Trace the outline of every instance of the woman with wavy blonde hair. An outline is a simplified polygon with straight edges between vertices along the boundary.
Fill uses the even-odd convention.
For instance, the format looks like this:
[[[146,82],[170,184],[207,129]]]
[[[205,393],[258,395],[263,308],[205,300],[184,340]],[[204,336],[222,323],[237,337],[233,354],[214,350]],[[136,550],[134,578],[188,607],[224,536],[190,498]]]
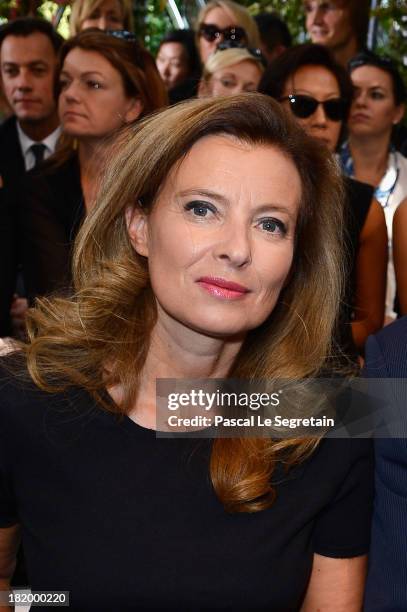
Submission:
[[[264,61],[260,49],[249,49],[245,47],[230,47],[223,43],[216,51],[210,55],[203,68],[202,78],[199,87],[199,96],[217,96],[234,95],[240,93],[256,91],[264,70]]]
[[[260,45],[260,37],[257,25],[246,8],[232,0],[210,0],[201,10],[198,16],[196,27],[197,37],[197,45],[201,58],[202,63],[206,62],[210,54],[214,52],[219,43],[229,40],[238,43],[242,43],[252,48],[258,48]]]
[[[69,24],[71,36],[74,36],[83,30],[91,28],[97,28],[103,30],[126,30],[132,32],[134,28],[133,21],[133,10],[131,0],[73,0]]]
[[[6,591],[18,535],[21,529],[32,590],[70,590],[71,605],[79,609],[247,609],[360,610],[368,538],[371,489],[370,448],[366,441],[324,439],[291,435],[284,439],[257,436],[195,440],[193,430],[186,438],[160,439],[157,429],[156,379],[309,379],[328,367],[342,284],[342,186],[336,163],[292,121],[278,104],[259,94],[191,101],[165,110],[126,130],[109,162],[98,201],[81,228],[74,252],[74,296],[40,300],[29,316],[29,343],[6,364],[9,371],[25,359],[20,375],[1,374],[0,425],[0,586]],[[196,435],[214,432],[209,426]]]

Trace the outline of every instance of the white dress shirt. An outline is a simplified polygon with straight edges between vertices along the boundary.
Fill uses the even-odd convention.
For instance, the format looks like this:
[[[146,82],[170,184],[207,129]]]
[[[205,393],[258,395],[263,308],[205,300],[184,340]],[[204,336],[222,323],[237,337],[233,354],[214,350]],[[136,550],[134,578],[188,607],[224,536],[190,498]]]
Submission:
[[[33,168],[35,164],[35,158],[33,153],[31,150],[32,145],[39,144],[45,145],[44,158],[45,160],[54,153],[58,139],[61,133],[61,128],[60,126],[44,139],[41,141],[34,141],[25,134],[17,121],[16,123],[19,140],[24,160],[26,172],[27,171]]]

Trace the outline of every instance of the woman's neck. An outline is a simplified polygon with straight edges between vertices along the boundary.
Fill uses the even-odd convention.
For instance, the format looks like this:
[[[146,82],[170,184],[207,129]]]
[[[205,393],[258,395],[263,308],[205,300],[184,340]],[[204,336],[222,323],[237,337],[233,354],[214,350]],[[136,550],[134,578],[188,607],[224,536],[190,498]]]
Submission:
[[[354,165],[354,174],[355,178],[363,182],[367,182],[375,187],[379,185],[382,178],[386,172],[388,164],[388,155],[390,143],[390,134],[371,136],[363,138],[359,138],[349,137],[349,147],[352,157]]]
[[[80,170],[81,183],[86,211],[89,212],[96,196],[101,174],[101,170],[106,154],[105,148],[100,142],[90,141],[80,141],[78,147],[78,155]]]
[[[190,329],[161,312],[152,334],[149,352],[142,373],[137,404],[128,416],[138,423],[146,427],[155,429],[156,425],[156,380],[162,378],[187,379],[223,378],[227,377],[244,340],[243,335],[226,339],[210,337]]]

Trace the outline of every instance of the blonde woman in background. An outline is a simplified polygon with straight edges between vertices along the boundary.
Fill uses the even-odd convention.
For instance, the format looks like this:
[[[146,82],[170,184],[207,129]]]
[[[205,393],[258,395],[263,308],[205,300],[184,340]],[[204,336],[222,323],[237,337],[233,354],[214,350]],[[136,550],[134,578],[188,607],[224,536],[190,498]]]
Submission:
[[[134,26],[133,22],[132,5],[131,0],[75,0],[72,4],[72,10],[70,18],[70,35],[74,36],[83,30],[91,28],[97,28],[103,30],[122,30],[133,31]]]
[[[199,97],[203,97],[207,96],[212,97],[239,94],[237,93],[251,92],[256,91],[262,75],[264,71],[263,60],[261,53],[259,49],[250,49],[243,47],[226,47],[227,43],[222,43],[218,48],[215,53],[211,54],[204,66],[202,78],[199,89]]]
[[[210,54],[214,52],[217,47],[220,43],[228,40],[247,45],[248,47],[257,48],[260,46],[260,37],[257,25],[255,21],[250,15],[246,8],[230,0],[211,0],[201,11],[198,17],[196,30],[197,32],[197,44],[202,63],[206,62]]]

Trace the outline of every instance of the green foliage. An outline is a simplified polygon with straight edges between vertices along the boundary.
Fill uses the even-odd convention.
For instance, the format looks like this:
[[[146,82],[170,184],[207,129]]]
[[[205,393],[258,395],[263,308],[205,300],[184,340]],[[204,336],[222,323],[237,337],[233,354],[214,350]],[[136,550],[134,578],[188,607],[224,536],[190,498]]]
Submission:
[[[407,84],[407,4],[405,0],[387,0],[382,6],[373,12],[377,17],[379,25],[377,44],[377,52],[386,54],[393,58],[398,64],[403,74],[404,79]]]
[[[165,33],[173,27],[165,7],[166,2],[162,0],[147,0],[144,2],[137,2],[136,7],[135,16],[136,32],[140,39],[144,41],[148,49],[155,55],[157,51],[159,44]]]

